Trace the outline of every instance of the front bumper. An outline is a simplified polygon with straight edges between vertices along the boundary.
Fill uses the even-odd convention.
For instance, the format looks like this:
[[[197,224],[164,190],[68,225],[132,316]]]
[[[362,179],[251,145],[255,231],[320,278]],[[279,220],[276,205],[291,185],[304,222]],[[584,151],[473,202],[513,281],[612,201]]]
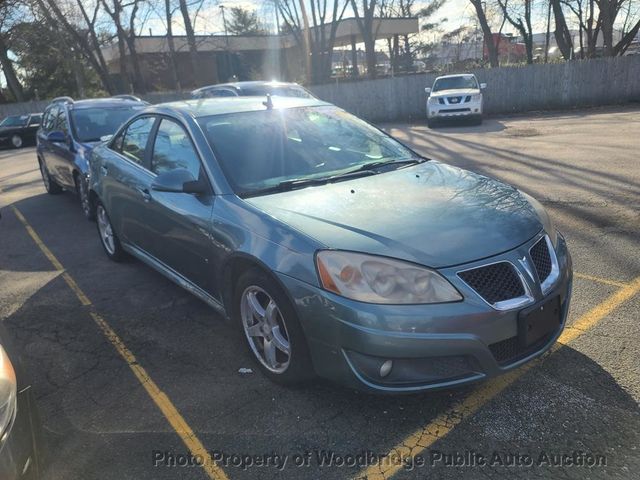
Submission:
[[[564,240],[560,236],[556,249],[560,273],[555,285],[543,298],[541,294],[536,297],[536,303],[559,295],[561,308],[561,322],[558,328],[527,348],[518,348],[518,313],[530,305],[511,310],[495,310],[460,282],[455,275],[461,267],[440,270],[464,294],[464,301],[445,304],[421,305],[376,305],[353,301],[284,275],[278,275],[293,299],[307,338],[316,374],[350,387],[377,392],[414,392],[462,385],[495,376],[517,367],[544,353],[559,337],[564,327],[568,313],[572,286],[572,270],[571,259]],[[520,258],[541,236],[537,236],[524,245],[491,259],[486,259],[478,263],[489,263],[495,260]],[[378,371],[386,360],[393,360],[393,370],[397,374],[381,378]]]
[[[482,115],[482,103],[481,99],[476,101],[472,101],[455,104],[443,104],[427,102],[427,114],[428,118],[445,118],[466,117],[471,116],[476,117]]]
[[[0,480],[36,480],[40,478],[42,437],[42,433],[31,387],[28,387],[17,393],[17,413],[12,425],[0,442]]]

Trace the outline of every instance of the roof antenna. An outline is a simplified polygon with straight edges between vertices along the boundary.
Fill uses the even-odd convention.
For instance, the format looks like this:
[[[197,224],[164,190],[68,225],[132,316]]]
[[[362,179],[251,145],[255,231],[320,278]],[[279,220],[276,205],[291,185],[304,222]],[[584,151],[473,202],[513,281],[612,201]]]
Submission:
[[[272,99],[270,94],[267,94],[266,97],[267,97],[266,101],[264,101],[262,102],[265,107],[267,107],[268,110],[272,110],[273,108],[273,104]]]

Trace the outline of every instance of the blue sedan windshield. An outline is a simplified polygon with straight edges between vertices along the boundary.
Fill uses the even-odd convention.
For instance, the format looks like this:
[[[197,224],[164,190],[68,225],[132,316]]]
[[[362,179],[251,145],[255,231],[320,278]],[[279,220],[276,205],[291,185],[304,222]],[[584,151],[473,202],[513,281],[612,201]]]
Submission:
[[[286,181],[311,179],[318,180],[354,170],[363,165],[376,162],[405,160],[415,157],[414,153],[390,137],[363,121],[335,107],[299,107],[210,116],[198,119],[228,180],[238,195],[248,195],[274,187]]]

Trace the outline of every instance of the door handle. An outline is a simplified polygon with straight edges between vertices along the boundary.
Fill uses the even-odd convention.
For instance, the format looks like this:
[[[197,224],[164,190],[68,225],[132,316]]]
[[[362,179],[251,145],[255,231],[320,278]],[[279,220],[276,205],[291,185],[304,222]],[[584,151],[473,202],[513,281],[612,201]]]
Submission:
[[[143,188],[141,187],[136,189],[138,190],[138,191],[142,197],[145,202],[149,202],[151,199],[152,198],[150,192],[147,188]]]
[[[101,166],[100,169],[101,174],[104,176],[105,176],[108,174],[108,170],[107,167],[103,166]]]

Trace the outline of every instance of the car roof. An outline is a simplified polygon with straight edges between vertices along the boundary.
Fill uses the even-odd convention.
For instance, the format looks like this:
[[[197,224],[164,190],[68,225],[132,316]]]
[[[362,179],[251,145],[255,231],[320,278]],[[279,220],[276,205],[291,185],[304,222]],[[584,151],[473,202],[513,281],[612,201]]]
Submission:
[[[119,98],[103,98],[99,99],[92,99],[80,100],[66,103],[62,102],[57,102],[62,105],[66,105],[69,109],[75,110],[91,108],[113,108],[122,107],[147,106],[145,102]]]
[[[475,77],[475,75],[471,73],[464,73],[462,74],[453,74],[442,76],[437,77],[436,80],[441,79],[449,78],[462,77]]]
[[[271,81],[243,81],[239,82],[231,82],[206,86],[200,88],[193,91],[192,93],[195,93],[208,90],[220,88],[231,88],[237,90],[241,90],[245,88],[252,88],[264,86],[285,87],[296,87],[302,89],[302,87],[298,84],[289,82]]]
[[[265,102],[267,97],[259,96],[248,96],[246,97],[226,97],[199,99],[179,101],[155,105],[147,109],[148,112],[163,113],[177,112],[197,118],[216,115],[266,110]],[[273,108],[277,109],[316,106],[327,106],[332,104],[313,98],[291,97],[272,97]]]

